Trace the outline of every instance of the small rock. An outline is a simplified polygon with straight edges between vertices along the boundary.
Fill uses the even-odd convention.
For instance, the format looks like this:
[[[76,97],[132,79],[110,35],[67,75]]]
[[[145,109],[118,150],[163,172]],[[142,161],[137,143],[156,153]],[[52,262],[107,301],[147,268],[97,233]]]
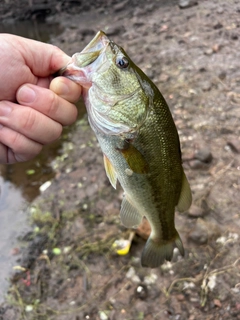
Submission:
[[[235,138],[231,139],[231,140],[227,142],[227,146],[231,148],[229,149],[233,150],[231,151],[238,154],[240,153],[240,140],[236,139],[238,138]]]
[[[145,15],[146,13],[144,9],[139,7],[136,7],[135,11],[133,12],[133,16],[137,17]]]
[[[160,74],[159,79],[158,78],[159,82],[164,83],[168,81],[169,79],[169,75],[165,74]]]
[[[199,72],[206,72],[208,70],[204,67],[200,67],[199,70]]]
[[[220,6],[217,10],[218,15],[219,14],[222,14],[224,11],[225,10],[221,7]]]
[[[155,4],[153,3],[146,5],[145,9],[147,13],[148,12],[152,12],[154,10],[155,6]]]
[[[125,29],[123,25],[111,25],[107,30],[108,37],[109,36],[113,36],[118,35],[125,32]]]
[[[215,29],[219,29],[223,27],[223,26],[220,22],[216,22],[218,23],[214,24],[213,28]]]
[[[212,55],[213,53],[213,52],[212,48],[207,48],[204,52],[205,55]]]
[[[224,71],[220,71],[218,75],[219,79],[224,80],[226,77],[226,72]]]
[[[199,219],[196,224],[193,230],[192,229],[188,236],[189,238],[189,239],[198,244],[206,244],[208,240],[208,232],[206,226],[202,223],[201,223],[200,219]]]
[[[118,3],[113,6],[113,8],[115,12],[118,12],[122,10],[127,6],[128,0],[124,1]]]
[[[179,5],[180,9],[184,9],[189,8],[198,4],[198,1],[194,0],[179,0]]]
[[[195,160],[190,160],[189,162],[189,166],[193,169],[205,169],[209,167],[206,163],[201,162],[200,160],[194,159]]]
[[[94,36],[96,32],[95,31],[94,29],[88,28],[83,28],[85,29],[81,29],[81,33],[83,37],[90,36]]]
[[[220,49],[220,45],[218,44],[214,44],[212,47],[212,51],[215,53],[217,53]]]
[[[178,294],[176,297],[178,301],[184,301],[185,300],[185,296],[182,294]]]
[[[143,284],[139,285],[138,285],[135,291],[135,295],[137,299],[138,298],[142,300],[145,300],[147,298],[148,294],[147,286]]]
[[[214,305],[220,308],[222,307],[222,305],[219,299],[214,299]]]
[[[195,152],[194,159],[200,160],[201,162],[209,164],[209,162],[210,164],[213,158],[212,154],[209,148],[208,147],[204,147],[200,149]]]
[[[220,134],[232,134],[235,132],[233,130],[225,127],[221,127],[220,132]]]
[[[194,227],[190,232],[188,236],[189,239],[198,244],[206,244],[208,241],[209,240],[218,238],[221,234],[221,231],[218,225],[214,222],[207,221],[203,219],[199,218],[198,219]]]
[[[205,91],[210,91],[212,86],[212,83],[210,81],[206,80],[207,81],[204,81],[201,85],[202,90]]]
[[[232,33],[231,35],[231,39],[234,40],[238,40],[238,34],[236,33]]]
[[[190,208],[188,212],[188,214],[190,217],[197,218],[202,217],[204,216],[204,212],[203,209],[193,204]]]

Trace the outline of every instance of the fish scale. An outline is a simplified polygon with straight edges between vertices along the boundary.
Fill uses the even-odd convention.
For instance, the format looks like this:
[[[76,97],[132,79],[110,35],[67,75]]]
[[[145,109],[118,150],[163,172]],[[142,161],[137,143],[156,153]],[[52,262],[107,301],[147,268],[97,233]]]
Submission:
[[[186,211],[191,204],[191,191],[182,166],[179,138],[172,116],[166,102],[158,89],[152,82],[132,61],[125,51],[100,31],[82,52],[73,55],[72,62],[62,71],[64,75],[83,86],[83,96],[86,106],[90,124],[95,133],[101,147],[104,157],[104,163],[107,175],[114,189],[118,180],[124,191],[124,196],[120,213],[122,223],[127,227],[137,227],[145,215],[151,225],[151,233],[143,250],[141,259],[142,267],[158,267],[166,260],[172,260],[174,246],[178,248],[181,254],[184,255],[184,248],[174,222],[175,206],[180,211]]]

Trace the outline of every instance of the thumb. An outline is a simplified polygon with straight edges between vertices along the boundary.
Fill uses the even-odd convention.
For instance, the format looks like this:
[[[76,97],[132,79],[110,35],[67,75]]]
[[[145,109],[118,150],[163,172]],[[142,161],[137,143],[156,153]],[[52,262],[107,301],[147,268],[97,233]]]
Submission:
[[[66,65],[71,59],[71,58],[60,49],[53,45],[37,41],[19,37],[17,37],[22,39],[24,45],[20,46],[20,49],[24,59],[34,75],[40,77],[45,77],[50,75],[54,73]]]

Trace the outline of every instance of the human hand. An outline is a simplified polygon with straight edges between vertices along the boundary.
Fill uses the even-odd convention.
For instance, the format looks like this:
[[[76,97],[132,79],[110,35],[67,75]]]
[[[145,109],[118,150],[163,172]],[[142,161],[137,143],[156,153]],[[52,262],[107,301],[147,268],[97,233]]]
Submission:
[[[0,71],[1,75],[0,84],[0,163],[12,163],[30,160],[38,154],[44,145],[54,141],[59,137],[62,131],[62,126],[71,124],[76,120],[77,114],[77,109],[73,103],[79,99],[81,92],[81,87],[67,78],[62,77],[58,77],[52,80],[51,75],[63,67],[69,62],[70,58],[58,48],[52,45],[8,34],[0,34]]]

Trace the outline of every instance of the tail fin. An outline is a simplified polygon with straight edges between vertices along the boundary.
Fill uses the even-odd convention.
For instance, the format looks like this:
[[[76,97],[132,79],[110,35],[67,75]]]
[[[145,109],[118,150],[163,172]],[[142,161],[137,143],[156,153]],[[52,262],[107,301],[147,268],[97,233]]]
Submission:
[[[141,259],[141,263],[143,267],[147,267],[154,268],[158,267],[162,264],[163,264],[165,260],[170,261],[172,261],[171,260],[173,256],[173,251],[176,246],[179,250],[182,256],[184,256],[184,248],[181,240],[179,235],[176,230],[176,237],[175,239],[163,242],[156,242],[150,237],[152,236],[149,237],[145,246],[142,253]]]

